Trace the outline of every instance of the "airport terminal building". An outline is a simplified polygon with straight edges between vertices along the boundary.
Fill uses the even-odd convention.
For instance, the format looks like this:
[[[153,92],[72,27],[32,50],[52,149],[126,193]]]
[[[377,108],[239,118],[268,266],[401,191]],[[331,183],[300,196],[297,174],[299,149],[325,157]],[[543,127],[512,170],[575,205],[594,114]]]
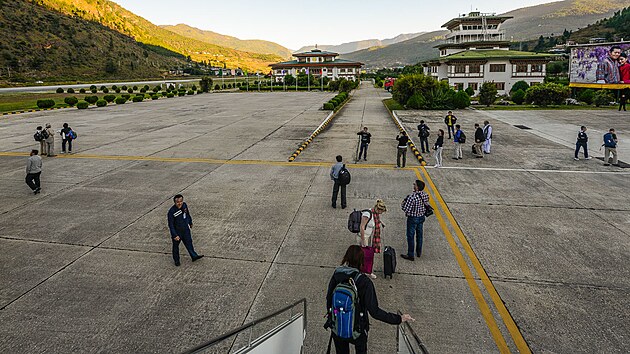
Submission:
[[[310,50],[312,51],[293,54],[296,60],[271,64],[273,78],[277,82],[282,82],[285,75],[290,75],[297,77],[298,73],[308,73],[319,79],[322,75],[332,80],[335,80],[343,78],[354,81],[359,79],[360,71],[363,63],[346,60],[338,58],[338,53],[324,51],[317,49]]]
[[[445,43],[436,46],[440,53],[438,58],[423,62],[424,73],[434,77],[439,80],[447,80],[450,86],[457,90],[471,88],[477,93],[483,83],[489,81],[495,83],[499,94],[508,94],[515,82],[526,81],[529,85],[542,83],[546,75],[546,65],[555,58],[553,54],[527,52],[510,50],[510,42],[505,40],[505,32],[501,29],[501,25],[513,17],[472,12],[467,15],[462,15],[449,21],[442,26],[451,32],[447,34]]]

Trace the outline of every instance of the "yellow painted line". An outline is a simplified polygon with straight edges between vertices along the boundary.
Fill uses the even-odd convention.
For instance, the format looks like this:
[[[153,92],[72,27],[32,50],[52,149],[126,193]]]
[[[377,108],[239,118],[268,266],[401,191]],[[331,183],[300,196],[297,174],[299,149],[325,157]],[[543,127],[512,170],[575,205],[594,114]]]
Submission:
[[[467,254],[493,302],[512,338],[519,352],[523,354],[531,354],[531,350],[526,342],[524,338],[493,284],[464,234],[425,168],[421,167],[423,174],[434,193],[444,212],[455,231],[459,240]],[[416,173],[419,177],[420,175],[416,169]]]
[[[237,165],[254,165],[277,166],[324,167],[329,167],[334,164],[331,162],[291,162],[279,161],[257,160],[230,160],[203,158],[175,158],[148,156],[103,155],[74,154],[59,154],[54,157],[56,159],[88,159],[103,160],[126,161],[150,161],[180,163],[195,163]],[[346,164],[349,169],[396,169],[394,165],[374,164]],[[15,157],[22,157],[29,156],[29,153],[23,152],[0,152],[0,156]],[[413,167],[399,168],[399,170],[413,170]]]
[[[470,288],[477,303],[481,313],[496,344],[501,353],[510,353],[508,346],[495,320],[494,316],[479,287],[473,275],[460,250],[441,213],[434,200],[430,198],[430,203],[434,209],[436,217],[444,233],[459,266]],[[423,179],[418,169],[414,169],[417,177],[421,180]]]

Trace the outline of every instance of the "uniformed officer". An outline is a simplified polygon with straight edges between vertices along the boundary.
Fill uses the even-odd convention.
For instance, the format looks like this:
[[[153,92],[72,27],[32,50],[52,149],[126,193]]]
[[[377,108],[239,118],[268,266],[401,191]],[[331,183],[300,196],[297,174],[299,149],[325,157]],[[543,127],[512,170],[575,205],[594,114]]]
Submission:
[[[191,216],[181,194],[178,194],[173,197],[174,205],[169,210],[167,215],[168,223],[173,244],[172,252],[174,261],[176,266],[180,266],[179,247],[180,242],[183,241],[185,246],[191,257],[193,262],[205,256],[203,255],[199,255],[195,252],[192,240],[191,229],[193,225]]]

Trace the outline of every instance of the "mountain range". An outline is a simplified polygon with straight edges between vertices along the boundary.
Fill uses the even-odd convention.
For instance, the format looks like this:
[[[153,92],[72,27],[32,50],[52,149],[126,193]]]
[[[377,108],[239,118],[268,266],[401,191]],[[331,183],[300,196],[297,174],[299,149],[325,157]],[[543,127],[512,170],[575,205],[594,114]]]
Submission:
[[[402,42],[416,37],[427,32],[419,32],[415,33],[401,34],[393,38],[381,40],[377,39],[373,39],[349,42],[336,45],[317,45],[317,48],[327,51],[335,52],[341,54],[345,54],[365,49],[372,47],[385,46]],[[298,53],[308,51],[315,48],[315,45],[310,45],[308,46],[304,46],[297,50]]]

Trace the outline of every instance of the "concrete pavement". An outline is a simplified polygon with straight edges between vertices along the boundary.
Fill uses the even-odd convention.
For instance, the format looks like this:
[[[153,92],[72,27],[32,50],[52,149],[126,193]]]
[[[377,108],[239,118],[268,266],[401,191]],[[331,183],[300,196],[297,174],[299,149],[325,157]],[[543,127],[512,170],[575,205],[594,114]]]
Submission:
[[[518,352],[520,335],[533,352],[625,352],[630,345],[628,304],[629,203],[625,197],[628,174],[591,161],[573,161],[570,148],[494,119],[495,135],[493,154],[483,159],[452,160],[445,148],[445,168],[422,170],[410,152],[407,169],[395,169],[397,128],[380,102],[387,94],[364,83],[334,122],[292,164],[285,160],[327,114],[318,108],[334,95],[326,93],[267,93],[209,94],[80,111],[74,110],[30,113],[0,121],[0,194],[5,202],[0,207],[0,347],[9,352],[180,352],[306,296],[309,306],[305,353],[324,353],[329,334],[322,329],[326,286],[332,272],[355,237],[345,229],[349,210],[371,207],[377,198],[386,200],[384,243],[405,253],[405,218],[399,206],[416,177],[436,183],[428,188],[438,212],[425,223],[425,244],[422,258],[411,263],[398,258],[398,272],[391,281],[382,279],[382,259],[377,255],[375,283],[381,308],[411,313],[417,320],[412,325],[432,352]],[[32,127],[49,122],[56,128],[66,121],[79,132],[75,155],[44,160],[43,193],[34,197],[23,183],[25,152],[33,148]],[[194,219],[193,237],[197,251],[207,256],[194,264],[184,255],[181,267],[173,267],[165,215],[176,193],[184,194]],[[350,160],[356,152],[357,133],[364,124],[374,134],[367,161],[348,165],[354,179],[348,190],[349,209],[330,209],[330,164],[338,153]],[[395,353],[395,327],[371,320],[370,351],[380,353]],[[444,112],[398,112],[408,130],[424,118],[435,132]],[[473,123],[488,118],[484,112],[456,111],[469,133]]]

